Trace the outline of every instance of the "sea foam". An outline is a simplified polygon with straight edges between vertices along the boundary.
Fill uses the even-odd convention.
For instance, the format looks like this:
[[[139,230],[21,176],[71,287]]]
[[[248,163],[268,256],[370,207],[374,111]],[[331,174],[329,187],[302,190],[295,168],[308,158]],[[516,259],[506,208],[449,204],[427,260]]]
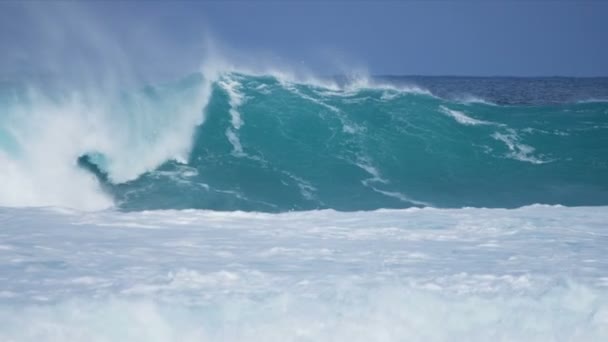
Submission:
[[[495,209],[413,209],[347,213],[324,211],[275,214],[213,211],[85,212],[55,208],[37,209],[0,209],[0,231],[3,241],[0,250],[1,287],[0,292],[0,340],[11,341],[218,341],[345,341],[451,341],[455,340],[602,341],[608,337],[608,283],[605,251],[607,208],[571,208],[537,205],[513,210]]]

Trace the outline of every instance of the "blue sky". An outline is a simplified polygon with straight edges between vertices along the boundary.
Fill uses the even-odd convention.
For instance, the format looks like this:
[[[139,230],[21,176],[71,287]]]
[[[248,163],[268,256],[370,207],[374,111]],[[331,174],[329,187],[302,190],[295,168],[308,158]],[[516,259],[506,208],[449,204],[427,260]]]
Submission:
[[[230,54],[262,59],[270,56],[287,64],[295,64],[324,73],[344,72],[350,68],[363,68],[374,74],[475,75],[537,76],[541,75],[608,76],[608,1],[455,1],[350,1],[282,1],[168,2],[155,1],[139,2],[46,3],[42,2],[0,2],[0,42],[3,52],[0,57],[0,73],[28,69],[68,69],[76,65],[95,69],[98,63],[124,69],[137,68],[139,73],[178,74],[196,68],[202,60],[209,37]]]

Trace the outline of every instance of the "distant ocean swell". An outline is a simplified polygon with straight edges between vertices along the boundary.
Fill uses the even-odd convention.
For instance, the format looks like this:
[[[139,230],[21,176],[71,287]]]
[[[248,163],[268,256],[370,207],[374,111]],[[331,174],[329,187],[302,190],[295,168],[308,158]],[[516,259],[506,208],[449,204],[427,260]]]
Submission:
[[[422,206],[449,207],[516,207],[536,203],[569,205],[607,205],[608,197],[608,103],[600,101],[574,101],[562,103],[503,105],[472,96],[453,99],[436,96],[423,88],[388,82],[300,82],[277,76],[227,72],[210,79],[199,73],[177,82],[109,96],[86,92],[50,92],[4,88],[0,94],[0,206],[62,206],[93,210],[113,206],[126,210],[179,209],[187,208],[276,212],[330,208],[345,211]]]

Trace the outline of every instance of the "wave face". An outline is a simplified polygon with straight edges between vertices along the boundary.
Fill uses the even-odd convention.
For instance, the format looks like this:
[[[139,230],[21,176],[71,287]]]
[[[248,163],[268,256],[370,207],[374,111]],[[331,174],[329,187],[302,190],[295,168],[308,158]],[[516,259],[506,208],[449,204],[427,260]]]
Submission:
[[[10,186],[0,189],[0,205],[57,205],[98,208],[111,203],[126,210],[199,208],[203,209],[261,211],[273,212],[327,208],[347,211],[418,206],[455,207],[514,207],[536,203],[575,205],[608,205],[608,103],[601,100],[607,84],[582,87],[575,81],[555,80],[559,91],[541,88],[531,96],[539,80],[481,79],[476,83],[482,94],[459,95],[448,90],[475,83],[475,79],[440,78],[413,82],[425,88],[411,86],[412,80],[388,78],[367,82],[294,82],[275,76],[228,72],[209,80],[199,75],[162,87],[148,87],[138,92],[95,101],[75,96],[43,101],[30,95],[4,97],[5,122],[0,121],[0,157],[6,167],[0,176],[12,180]]]

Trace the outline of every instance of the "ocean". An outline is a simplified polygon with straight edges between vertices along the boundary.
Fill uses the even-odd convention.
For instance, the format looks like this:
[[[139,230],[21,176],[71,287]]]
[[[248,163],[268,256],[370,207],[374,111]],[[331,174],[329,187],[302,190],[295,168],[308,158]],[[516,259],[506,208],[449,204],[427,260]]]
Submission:
[[[608,334],[608,78],[427,77],[423,76],[296,77],[287,72],[201,71],[177,80],[129,88],[85,84],[75,88],[52,81],[34,82],[8,78],[0,79],[0,341],[462,341],[605,341]]]

